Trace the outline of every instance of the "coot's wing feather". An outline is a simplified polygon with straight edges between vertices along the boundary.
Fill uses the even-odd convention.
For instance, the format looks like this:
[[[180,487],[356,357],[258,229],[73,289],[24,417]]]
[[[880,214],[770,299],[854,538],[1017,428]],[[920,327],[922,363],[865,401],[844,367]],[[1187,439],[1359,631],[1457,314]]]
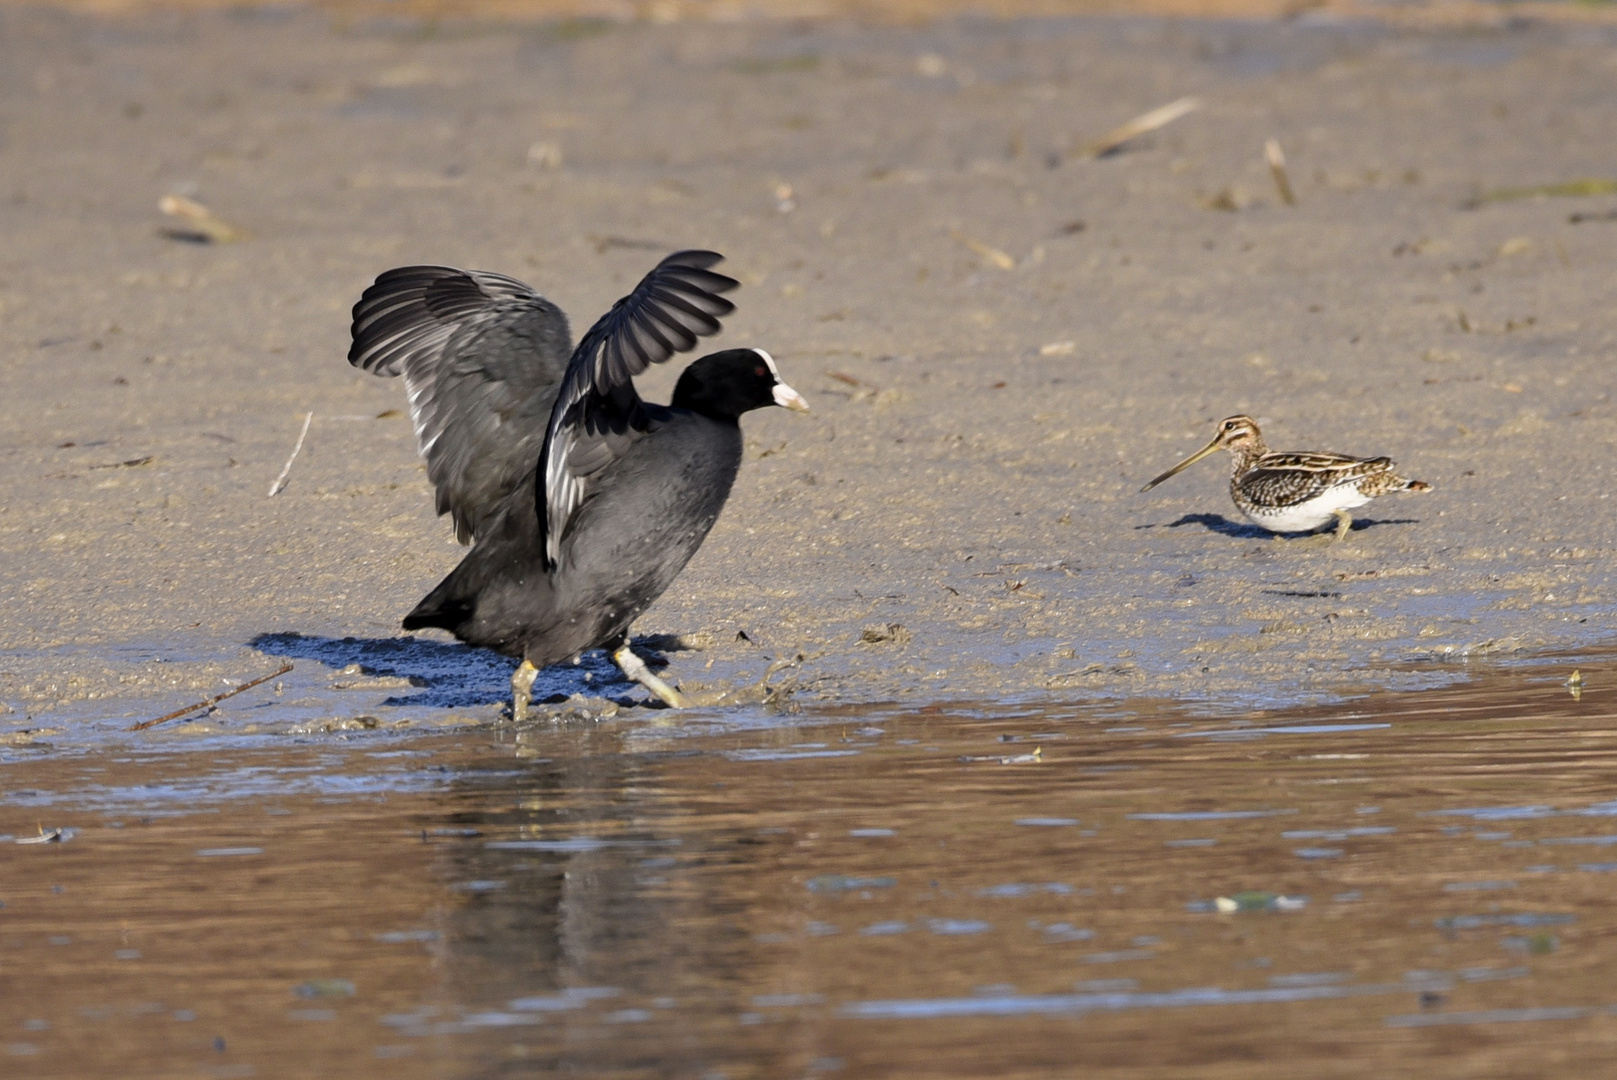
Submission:
[[[480,533],[498,505],[532,467],[543,444],[549,412],[572,342],[564,313],[520,281],[500,274],[435,266],[412,266],[386,271],[367,289],[353,311],[351,364],[378,375],[404,375],[418,446],[436,490],[437,512],[452,514],[459,540],[468,542]]]
[[[738,286],[738,281],[710,270],[723,257],[711,251],[681,251],[667,257],[585,334],[571,359],[551,412],[539,469],[538,508],[549,566],[557,564],[566,527],[588,494],[592,477],[620,458],[646,428],[648,417],[631,379],[652,365],[694,348],[699,338],[717,333],[735,306],[720,295]]]

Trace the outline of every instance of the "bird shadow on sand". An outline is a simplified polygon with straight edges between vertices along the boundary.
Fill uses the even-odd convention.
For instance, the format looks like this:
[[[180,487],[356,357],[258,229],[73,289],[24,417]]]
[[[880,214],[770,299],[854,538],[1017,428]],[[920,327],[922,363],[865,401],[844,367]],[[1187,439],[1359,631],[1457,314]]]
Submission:
[[[510,678],[517,661],[489,650],[408,636],[389,638],[330,637],[283,632],[261,634],[248,641],[249,646],[271,656],[315,661],[338,673],[357,665],[350,675],[408,680],[412,690],[387,697],[382,705],[440,708],[466,708],[510,702]],[[554,665],[541,671],[533,686],[533,701],[564,700],[574,694],[612,697],[627,694],[632,685],[603,650],[586,652],[578,664]],[[635,650],[653,668],[666,665],[666,659],[638,642]]]
[[[1188,525],[1201,524],[1209,530],[1223,535],[1241,538],[1265,538],[1271,534],[1253,525],[1239,523],[1213,513],[1186,514],[1175,521],[1159,524],[1155,523],[1137,526],[1136,529],[1177,528]]]
[[[1403,518],[1382,519],[1354,518],[1350,531],[1357,531],[1374,527],[1389,525],[1412,524],[1418,524],[1421,519]]]
[[[1247,539],[1264,539],[1276,535],[1255,525],[1237,522],[1213,513],[1186,514],[1175,521],[1159,524],[1137,525],[1135,529],[1172,528],[1200,524],[1210,531],[1233,537]],[[1381,525],[1416,524],[1420,519],[1382,519],[1354,518],[1350,531],[1357,531]],[[1279,534],[1286,536],[1303,536],[1308,534]]]

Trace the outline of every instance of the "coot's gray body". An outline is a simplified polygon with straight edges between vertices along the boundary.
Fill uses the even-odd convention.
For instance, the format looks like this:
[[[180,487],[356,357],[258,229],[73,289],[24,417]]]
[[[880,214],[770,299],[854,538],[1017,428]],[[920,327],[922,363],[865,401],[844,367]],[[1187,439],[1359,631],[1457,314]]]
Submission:
[[[402,621],[406,629],[441,627],[467,643],[523,658],[513,681],[513,714],[523,718],[536,669],[606,646],[626,673],[672,706],[684,703],[678,693],[651,674],[627,646],[629,626],[673,582],[712,528],[731,490],[742,456],[740,414],[772,403],[806,411],[806,402],[781,380],[768,352],[737,348],[703,357],[683,371],[669,406],[646,404],[636,394],[632,377],[713,335],[734,306],[720,295],[739,283],[708,269],[722,258],[713,252],[685,251],[667,257],[592,327],[562,366],[569,332],[561,312],[515,279],[442,267],[406,267],[381,275],[355,308],[350,362],[377,373],[405,375],[420,450],[436,489],[439,513],[452,513],[460,539],[476,541],[463,562]]]
[[[704,541],[727,500],[742,456],[740,426],[682,410],[648,407],[652,428],[578,511],[564,537],[557,566],[547,568],[532,488],[525,483],[506,497],[487,530],[459,566],[404,619],[404,628],[442,627],[465,642],[525,659],[537,668],[569,660],[584,651],[620,642],[632,624],[668,587]]]

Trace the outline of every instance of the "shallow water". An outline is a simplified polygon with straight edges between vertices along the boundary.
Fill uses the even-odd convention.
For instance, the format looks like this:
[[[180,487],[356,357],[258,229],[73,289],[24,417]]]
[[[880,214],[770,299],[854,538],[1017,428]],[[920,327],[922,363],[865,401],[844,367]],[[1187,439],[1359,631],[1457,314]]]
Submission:
[[[58,841],[0,843],[0,1059],[6,1077],[245,1076],[806,1076],[1592,1076],[1617,1053],[1617,915],[1609,901],[1617,873],[1617,663],[1608,657],[1481,670],[1463,686],[1232,719],[1182,706],[866,707],[779,716],[759,710],[681,716],[632,710],[609,722],[437,734],[132,740],[92,752],[25,746],[0,749],[0,832],[22,842],[67,829]],[[1576,698],[1565,683],[1575,665],[1585,678]]]

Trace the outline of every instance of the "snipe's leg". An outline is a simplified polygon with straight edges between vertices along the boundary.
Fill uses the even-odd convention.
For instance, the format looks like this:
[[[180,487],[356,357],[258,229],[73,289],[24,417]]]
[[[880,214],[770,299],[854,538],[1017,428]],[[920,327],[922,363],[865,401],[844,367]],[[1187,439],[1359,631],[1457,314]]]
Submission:
[[[1352,525],[1352,518],[1350,514],[1344,510],[1337,510],[1334,515],[1338,518],[1338,524],[1335,530],[1335,540],[1339,541],[1345,538]]]
[[[613,660],[628,678],[640,684],[671,708],[685,708],[689,704],[681,694],[651,672],[644,662],[631,649],[626,639],[612,654]]]
[[[525,658],[511,677],[512,699],[512,722],[522,723],[527,720],[531,696],[531,689],[539,670]]]

